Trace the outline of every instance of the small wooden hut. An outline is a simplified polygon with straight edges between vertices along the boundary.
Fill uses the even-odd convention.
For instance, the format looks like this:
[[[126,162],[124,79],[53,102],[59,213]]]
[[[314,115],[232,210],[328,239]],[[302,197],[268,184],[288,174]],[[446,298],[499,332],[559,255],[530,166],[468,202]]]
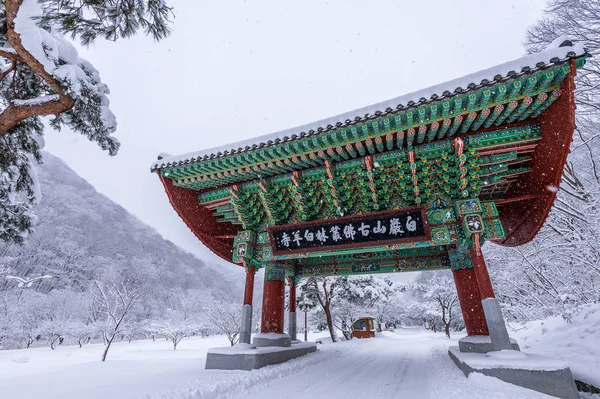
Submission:
[[[353,323],[352,328],[352,333],[353,337],[358,338],[370,338],[375,336],[375,330],[374,319],[371,317],[361,317]]]

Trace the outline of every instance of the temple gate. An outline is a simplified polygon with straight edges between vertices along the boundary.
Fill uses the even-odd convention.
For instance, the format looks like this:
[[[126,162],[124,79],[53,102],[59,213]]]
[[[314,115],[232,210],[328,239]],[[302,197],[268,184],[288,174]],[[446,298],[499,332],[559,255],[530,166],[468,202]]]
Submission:
[[[239,143],[157,161],[151,169],[158,173],[173,207],[196,236],[217,255],[244,268],[247,274],[244,301],[242,342],[250,343],[251,311],[254,274],[260,267],[265,269],[261,331],[253,340],[254,346],[281,346],[293,348],[292,337],[284,333],[284,294],[286,278],[291,284],[290,309],[295,310],[295,282],[304,277],[452,269],[468,335],[491,338],[464,341],[461,350],[487,351],[517,347],[509,339],[480,247],[486,240],[504,246],[517,246],[531,241],[543,224],[554,202],[574,130],[574,75],[588,56],[585,50],[566,40],[553,48],[433,87],[318,122]]]

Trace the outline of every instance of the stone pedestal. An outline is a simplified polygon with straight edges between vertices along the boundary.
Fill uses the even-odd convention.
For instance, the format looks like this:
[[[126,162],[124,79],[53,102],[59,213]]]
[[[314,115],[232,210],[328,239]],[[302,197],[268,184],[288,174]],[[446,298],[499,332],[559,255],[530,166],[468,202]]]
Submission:
[[[253,266],[246,269],[246,274],[244,296],[244,300],[242,310],[242,318],[241,322],[239,342],[245,344],[250,344],[251,342],[253,310],[252,306],[254,287],[254,279],[256,268]]]
[[[450,347],[449,352],[450,357],[466,376],[474,372],[497,378],[506,382],[553,396],[563,399],[578,399],[579,397],[573,377],[565,362],[541,356],[526,354],[518,351],[508,350],[490,352],[486,354],[476,353],[464,353],[457,347]]]
[[[253,287],[253,272],[250,278],[247,274],[245,303],[251,303],[243,305],[240,344],[230,347],[210,349],[207,354],[206,369],[238,370],[253,370],[269,365],[280,363],[317,351],[316,343],[292,341],[296,331],[296,319],[295,312],[290,312],[290,335],[284,333],[284,318],[285,276],[283,266],[276,264],[268,264],[265,268],[265,279],[263,293],[261,328],[261,333],[254,335],[250,344],[250,335],[252,324],[251,290],[247,287]],[[290,296],[290,309],[295,309],[295,284],[291,287]]]
[[[482,300],[482,305],[486,320],[491,341],[492,350],[495,351],[503,350],[507,349],[508,350],[512,349],[510,340],[499,304],[496,298],[488,298]]]
[[[240,336],[239,343],[251,344],[252,322],[252,311],[253,313],[252,305],[243,305],[242,310],[242,321],[240,329]]]
[[[480,353],[484,354],[493,351],[492,341],[489,335],[484,336],[467,336],[462,338],[458,340],[459,348],[460,352],[467,353]],[[519,351],[520,348],[516,340],[510,338],[511,350]]]
[[[317,347],[315,343],[309,342],[298,342],[285,347],[278,347],[274,346],[264,347],[256,347],[252,345],[240,344],[230,347],[210,349],[207,354],[206,369],[235,370],[249,370],[258,369],[265,366],[282,363],[295,358],[317,351]]]
[[[296,312],[289,312],[288,333],[292,341],[296,341],[297,339],[297,321]]]
[[[290,347],[292,342],[292,341],[289,335],[284,333],[260,333],[255,335],[252,341],[252,344],[257,347]]]

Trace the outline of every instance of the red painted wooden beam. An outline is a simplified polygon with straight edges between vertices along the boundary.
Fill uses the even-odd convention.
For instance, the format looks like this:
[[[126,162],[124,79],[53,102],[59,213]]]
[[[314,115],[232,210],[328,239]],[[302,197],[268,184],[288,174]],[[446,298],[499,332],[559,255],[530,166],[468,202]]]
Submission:
[[[574,91],[575,87],[574,78],[576,67],[575,61],[571,61],[571,71],[562,84],[562,94],[539,118],[542,134],[542,138],[535,149],[532,161],[532,171],[522,176],[512,184],[506,196],[508,198],[528,196],[535,196],[535,201],[522,201],[507,203],[502,207],[501,218],[507,235],[505,239],[495,242],[504,246],[516,246],[524,244],[532,240],[543,225],[551,209],[556,197],[556,188],[560,184],[564,166],[570,151],[570,146],[575,128],[575,106]]]
[[[198,199],[199,192],[193,190],[175,186],[171,180],[162,176],[157,172],[170,202],[173,208],[196,237],[214,253],[230,263],[232,259],[233,238],[217,238],[217,236],[236,236],[239,227],[227,222],[218,222],[211,210],[199,204]]]

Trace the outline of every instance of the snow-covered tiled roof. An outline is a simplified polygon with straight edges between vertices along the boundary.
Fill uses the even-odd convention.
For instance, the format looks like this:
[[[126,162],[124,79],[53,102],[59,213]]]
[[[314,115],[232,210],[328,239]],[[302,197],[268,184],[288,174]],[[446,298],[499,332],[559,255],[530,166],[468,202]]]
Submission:
[[[464,93],[510,79],[564,62],[576,58],[589,55],[581,44],[575,44],[562,37],[557,39],[543,51],[529,55],[440,84],[348,112],[300,126],[229,144],[179,155],[166,157],[159,156],[158,160],[152,164],[152,171],[159,169],[194,163],[252,150],[315,135],[359,122],[384,116],[456,95]]]

